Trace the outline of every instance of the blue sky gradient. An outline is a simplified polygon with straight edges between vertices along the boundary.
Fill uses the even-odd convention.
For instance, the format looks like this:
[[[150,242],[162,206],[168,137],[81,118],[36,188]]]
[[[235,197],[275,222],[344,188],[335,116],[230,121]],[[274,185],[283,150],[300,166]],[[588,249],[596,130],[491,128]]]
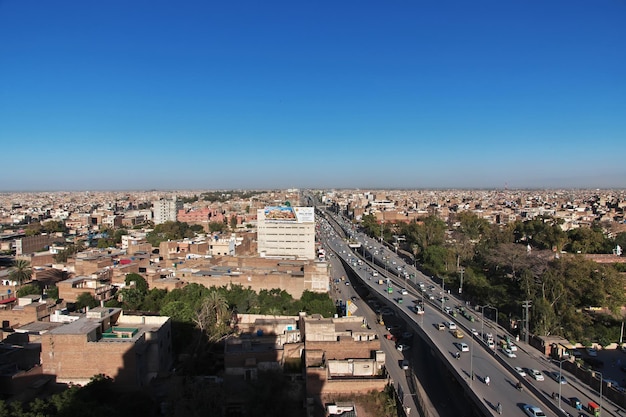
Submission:
[[[626,188],[626,0],[575,1],[405,1],[265,2],[244,0],[232,2],[142,0],[82,1],[0,0],[0,135],[3,157],[0,190],[86,190],[276,188],[299,187],[331,188]]]

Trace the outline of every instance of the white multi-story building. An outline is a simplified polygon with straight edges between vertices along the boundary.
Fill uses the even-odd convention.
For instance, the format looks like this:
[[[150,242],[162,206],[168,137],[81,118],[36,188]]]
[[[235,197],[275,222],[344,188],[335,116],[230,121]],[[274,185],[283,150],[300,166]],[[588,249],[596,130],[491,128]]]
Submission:
[[[152,202],[153,206],[153,220],[155,225],[164,223],[168,221],[177,221],[177,216],[178,210],[183,209],[183,202],[178,200],[177,200],[175,196],[172,200],[162,199]]]
[[[279,257],[312,260],[316,258],[315,245],[315,220],[313,207],[290,207],[280,206],[278,207],[268,207],[257,210],[257,243],[259,255],[263,257]]]

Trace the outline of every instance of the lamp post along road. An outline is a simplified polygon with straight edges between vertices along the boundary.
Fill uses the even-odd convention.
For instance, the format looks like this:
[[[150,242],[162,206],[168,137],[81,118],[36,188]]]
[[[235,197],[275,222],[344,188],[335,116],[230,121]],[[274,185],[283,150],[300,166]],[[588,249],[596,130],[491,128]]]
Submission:
[[[562,380],[562,363],[567,359],[563,359],[559,361],[559,378],[558,383],[559,387],[558,400],[558,408],[561,409],[561,396],[562,390],[561,392],[562,386],[561,388],[562,383],[561,378]]]
[[[471,344],[470,355],[470,387],[474,386],[473,385],[474,376],[473,371],[473,361],[474,343],[474,339],[475,337],[474,333],[471,333],[472,340]]]

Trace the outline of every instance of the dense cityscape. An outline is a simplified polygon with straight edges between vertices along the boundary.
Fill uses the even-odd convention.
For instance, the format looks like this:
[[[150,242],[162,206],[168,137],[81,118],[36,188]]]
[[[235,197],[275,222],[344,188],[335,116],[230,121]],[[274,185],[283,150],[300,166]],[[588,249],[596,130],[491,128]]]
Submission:
[[[84,1],[0,0],[0,129],[4,174],[0,180],[0,417],[257,417],[276,416],[301,417],[626,417],[626,216],[626,99],[626,2],[616,0],[528,2],[419,1],[384,3],[370,0],[329,2]]]
[[[622,249],[626,245],[625,190],[347,190],[262,190],[2,193],[0,199],[2,266],[0,270],[4,357],[3,410],[8,415],[70,415],[78,409],[91,409],[94,416],[113,410],[122,415],[351,415],[408,415],[417,408],[421,415],[449,415],[463,409],[466,416],[500,411],[490,402],[466,400],[446,410],[437,403],[441,394],[462,396],[463,382],[450,387],[419,366],[429,335],[423,319],[438,314],[470,321],[450,328],[453,337],[472,340],[471,364],[480,343],[509,360],[523,353],[558,361],[560,367],[584,380],[579,372],[597,372],[605,362],[594,355],[621,353],[620,325],[626,306]],[[605,371],[602,398],[619,409],[624,401],[619,375],[608,377]],[[107,408],[96,407],[98,392],[116,397]],[[444,352],[437,372],[454,373]],[[467,343],[454,343],[463,352],[471,350]],[[492,327],[502,340],[491,338]]]

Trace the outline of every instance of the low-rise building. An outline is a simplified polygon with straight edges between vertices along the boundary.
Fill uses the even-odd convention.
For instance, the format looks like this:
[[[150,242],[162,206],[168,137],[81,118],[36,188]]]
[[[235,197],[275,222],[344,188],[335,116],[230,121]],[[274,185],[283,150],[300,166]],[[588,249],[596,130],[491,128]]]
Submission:
[[[113,378],[119,388],[134,389],[144,387],[161,372],[168,371],[172,364],[171,325],[170,317],[124,315],[121,309],[99,307],[88,311],[84,317],[51,330],[41,336],[41,365],[44,373],[55,375],[58,382],[85,385],[94,375],[102,374]]]

